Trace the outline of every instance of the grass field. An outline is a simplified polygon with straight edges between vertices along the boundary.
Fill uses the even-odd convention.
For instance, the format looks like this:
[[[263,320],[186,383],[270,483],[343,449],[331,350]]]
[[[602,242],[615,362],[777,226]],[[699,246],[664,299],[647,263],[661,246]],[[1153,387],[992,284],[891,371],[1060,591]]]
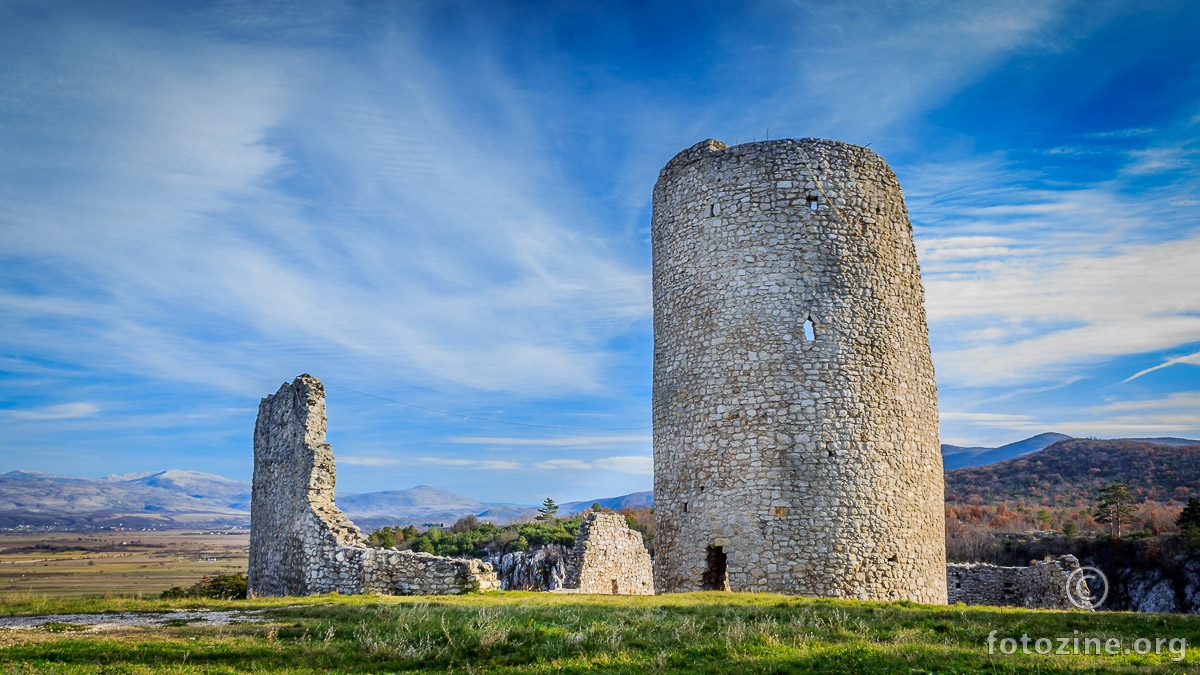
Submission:
[[[659,672],[686,673],[876,672],[899,673],[1155,673],[1200,672],[1193,649],[1179,662],[1167,648],[1159,654],[1078,655],[988,654],[988,635],[995,630],[997,639],[1075,637],[1119,640],[1127,648],[1138,638],[1186,640],[1188,645],[1200,644],[1200,617],[1119,613],[1054,612],[807,599],[761,594],[706,593],[644,597],[589,596],[522,593],[497,593],[464,597],[410,598],[332,596],[216,602],[139,600],[127,598],[53,599],[27,596],[0,602],[0,614],[40,613],[190,607],[263,609],[267,623],[207,627],[194,625],[128,629],[91,633],[58,626],[0,632],[0,673],[112,673],[306,673],[491,672],[504,673],[581,672],[624,673]]]
[[[103,594],[154,595],[173,586],[190,586],[206,575],[246,571],[249,537],[245,531],[235,534],[176,532],[60,532],[0,533],[0,597],[25,594],[45,595],[51,597],[78,597]]]
[[[390,673],[409,672],[784,673],[826,672],[947,673],[1199,673],[1200,616],[1036,611],[819,600],[760,594],[709,593],[635,597],[518,593],[429,598],[334,596],[227,601],[158,599],[157,594],[172,586],[190,586],[202,576],[246,570],[247,536],[192,532],[113,532],[100,534],[42,533],[0,535],[0,616],[182,609],[258,609],[265,622],[215,626],[169,624],[93,631],[59,622],[35,629],[0,629],[0,673]],[[1118,654],[1036,654],[1037,638],[1067,638],[1070,652],[1075,639],[1119,640]],[[1004,638],[1017,640],[1028,634],[1031,653],[1001,654]],[[1151,654],[1136,654],[1137,638],[1147,639]],[[994,631],[994,654],[988,654],[988,636]],[[1178,650],[1180,639],[1190,646],[1185,655]]]

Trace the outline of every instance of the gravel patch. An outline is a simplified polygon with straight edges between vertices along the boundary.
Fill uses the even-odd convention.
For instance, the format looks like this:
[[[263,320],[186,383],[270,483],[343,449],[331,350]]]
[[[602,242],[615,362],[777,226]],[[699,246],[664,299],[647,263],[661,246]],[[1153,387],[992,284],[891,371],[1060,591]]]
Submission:
[[[261,610],[239,611],[219,611],[195,610],[194,611],[142,612],[129,612],[98,614],[66,614],[14,617],[0,617],[0,629],[13,630],[33,629],[48,625],[52,627],[63,626],[72,631],[89,632],[136,626],[223,625],[238,623],[262,622]]]

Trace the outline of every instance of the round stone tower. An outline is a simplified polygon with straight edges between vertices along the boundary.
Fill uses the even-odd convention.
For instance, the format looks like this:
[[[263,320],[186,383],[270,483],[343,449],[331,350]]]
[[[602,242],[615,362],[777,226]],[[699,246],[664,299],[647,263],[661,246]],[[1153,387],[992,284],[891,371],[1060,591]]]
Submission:
[[[728,146],[709,139],[679,154],[660,172],[653,199],[654,363],[653,413],[656,538],[655,582],[658,592],[722,589],[944,604],[947,600],[942,467],[939,448],[936,388],[928,340],[922,284],[911,229],[898,180],[884,160],[866,148],[828,140],[798,139]]]

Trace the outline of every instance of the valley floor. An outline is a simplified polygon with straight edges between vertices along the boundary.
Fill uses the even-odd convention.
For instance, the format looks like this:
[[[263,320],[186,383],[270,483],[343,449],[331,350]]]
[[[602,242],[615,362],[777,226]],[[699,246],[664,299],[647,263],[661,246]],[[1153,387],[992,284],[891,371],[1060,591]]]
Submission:
[[[493,593],[461,597],[416,598],[333,596],[225,601],[170,601],[127,598],[50,599],[34,597],[12,598],[0,603],[0,616],[67,613],[144,612],[190,609],[253,611],[246,620],[215,624],[177,619],[146,626],[51,622],[35,628],[0,629],[0,673],[128,673],[340,672],[351,673],[443,672],[478,673],[600,672],[607,673],[677,672],[682,673],[878,672],[901,673],[1144,673],[1200,672],[1195,645],[1200,645],[1200,616],[1065,612],[805,599],[765,594],[698,593],[644,597],[587,596],[522,593]],[[1116,649],[1117,654],[1068,653],[1089,638]],[[1016,648],[1013,655],[1000,653],[1003,646]],[[1019,645],[1027,635],[1028,655]]]
[[[205,576],[246,571],[250,535],[245,529],[231,533],[211,531],[0,532],[0,599],[18,597],[24,594],[65,598],[109,594],[154,596],[174,586],[189,587]]]

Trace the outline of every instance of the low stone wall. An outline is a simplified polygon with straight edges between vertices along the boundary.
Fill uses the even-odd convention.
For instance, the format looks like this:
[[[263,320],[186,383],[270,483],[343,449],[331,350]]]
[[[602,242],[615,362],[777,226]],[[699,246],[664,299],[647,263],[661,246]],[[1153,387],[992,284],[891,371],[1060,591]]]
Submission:
[[[652,562],[641,535],[628,527],[623,516],[612,513],[591,513],[583,519],[568,559],[564,588],[590,594],[654,595]]]
[[[389,549],[369,549],[365,552],[363,587],[364,592],[399,595],[435,595],[500,590],[500,582],[489,563],[480,560],[451,558],[418,552]]]
[[[969,605],[985,605],[1048,609],[1075,609],[1067,595],[1067,579],[1071,572],[1080,567],[1078,560],[1074,556],[1066,555],[1058,558],[1035,562],[1027,567],[1009,567],[980,563],[958,564],[947,564],[948,596],[949,603],[962,602]]]
[[[318,379],[305,373],[261,401],[254,436],[254,469],[248,579],[249,596],[307,595],[325,593],[450,594],[498,589],[500,583],[490,565],[484,561],[448,558],[404,551],[372,549],[365,546],[360,530],[334,504],[336,473],[332,449],[327,442],[324,387]]]
[[[493,557],[489,559],[499,578],[501,590],[544,591],[555,591],[563,588],[566,572],[567,549],[557,545],[550,545],[531,551],[519,551]]]

